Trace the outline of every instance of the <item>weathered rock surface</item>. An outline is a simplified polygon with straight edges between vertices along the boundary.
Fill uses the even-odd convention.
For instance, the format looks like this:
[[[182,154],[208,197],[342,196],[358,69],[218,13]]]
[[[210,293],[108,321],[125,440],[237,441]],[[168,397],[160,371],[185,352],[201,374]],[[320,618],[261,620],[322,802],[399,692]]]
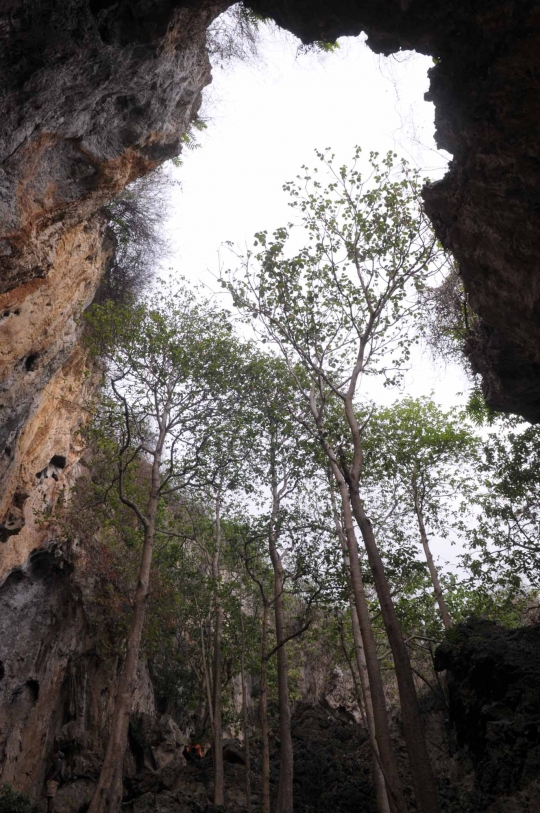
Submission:
[[[453,643],[446,642],[439,647],[436,654],[436,669],[448,671],[450,715],[462,761],[470,760],[475,771],[474,810],[488,810],[492,813],[539,810],[540,803],[540,627],[505,630],[490,622],[473,622],[459,626],[453,633]]]
[[[42,792],[44,776],[55,750],[60,746],[65,753],[69,770],[69,780],[58,795],[58,813],[72,813],[90,799],[103,757],[114,697],[118,659],[99,656],[96,644],[97,630],[89,627],[83,597],[89,588],[78,583],[72,553],[50,540],[46,547],[32,553],[23,567],[14,569],[0,587],[0,778],[39,799]],[[140,664],[134,702],[134,716],[125,766],[126,776],[133,776],[148,764],[154,772],[175,760],[183,762],[181,754],[186,740],[172,718],[157,715],[152,685],[146,665]]]
[[[338,813],[350,813],[360,810],[370,813],[376,813],[374,790],[371,777],[371,754],[365,730],[357,724],[353,716],[341,715],[329,706],[299,704],[293,717],[292,732],[295,755],[295,773],[294,777],[295,809],[302,813],[324,813],[329,810]]]
[[[201,90],[211,79],[205,47],[205,29],[220,10],[220,3],[196,2],[188,4],[169,0],[104,2],[77,0],[51,4],[45,0],[5,2],[0,3],[2,49],[0,59],[2,79],[0,158],[2,165],[0,211],[2,245],[1,290],[9,290],[29,280],[46,276],[55,262],[58,243],[68,228],[85,220],[131,180],[179,152],[182,136],[199,107]]]
[[[359,810],[374,813],[374,795],[371,780],[371,760],[365,732],[352,715],[340,713],[324,703],[314,704],[298,703],[293,716],[292,729],[295,757],[295,809],[303,813],[355,813]],[[148,764],[143,765],[135,777],[126,782],[127,792],[123,806],[131,813],[143,813],[156,809],[166,813],[213,813],[218,810],[211,804],[212,792],[212,758],[210,754],[196,763],[180,767],[175,759],[163,767],[152,770]],[[242,753],[238,747],[229,746],[224,749],[225,763],[225,810],[229,813],[245,813],[245,769],[241,759]],[[255,810],[260,809],[260,743],[255,737],[252,742],[252,800]],[[271,792],[274,797],[277,792],[279,767],[279,750],[274,740],[272,751],[271,776]],[[147,743],[153,739],[154,734],[144,732],[140,742]]]
[[[40,544],[40,532],[36,525],[36,515],[51,510],[57,498],[76,476],[81,445],[77,433],[97,377],[97,372],[90,374],[84,349],[77,342],[80,313],[91,301],[107,258],[107,246],[103,244],[102,233],[91,226],[81,226],[67,233],[61,241],[64,261],[53,268],[45,279],[36,279],[0,297],[0,366],[5,373],[0,382],[1,423],[0,428],[0,515],[3,519],[0,534],[0,579],[11,567],[22,565],[31,550]]]
[[[47,0],[0,1],[0,578],[15,564],[22,565],[36,539],[17,540],[21,528],[32,524],[32,495],[38,483],[36,476],[56,454],[74,462],[72,437],[84,416],[83,401],[89,390],[82,351],[76,348],[80,314],[92,300],[111,253],[99,209],[130,181],[180,152],[182,137],[199,108],[201,90],[210,80],[210,67],[205,47],[206,27],[228,3],[201,1],[187,4],[170,0],[103,2],[71,0],[51,3]],[[60,483],[64,482],[70,466],[55,472]]]

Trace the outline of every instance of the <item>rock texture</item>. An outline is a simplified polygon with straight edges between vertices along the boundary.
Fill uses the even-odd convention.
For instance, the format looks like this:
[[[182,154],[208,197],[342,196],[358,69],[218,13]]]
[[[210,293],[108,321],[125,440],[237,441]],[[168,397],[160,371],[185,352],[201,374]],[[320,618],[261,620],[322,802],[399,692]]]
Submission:
[[[38,798],[42,795],[44,776],[56,748],[61,747],[66,756],[70,780],[59,793],[57,813],[72,813],[90,798],[104,753],[115,688],[117,659],[100,657],[96,644],[97,630],[90,628],[85,611],[84,597],[90,588],[78,581],[75,563],[80,554],[50,541],[42,549],[31,554],[23,568],[14,568],[0,588],[0,775],[2,780]],[[147,766],[153,771],[163,768],[170,762],[183,763],[182,751],[186,740],[172,719],[157,715],[152,685],[146,665],[140,664],[129,750],[125,765],[126,777],[133,776]]]
[[[449,710],[462,765],[469,760],[475,772],[475,779],[471,810],[488,810],[492,813],[532,813],[540,808],[540,626],[507,631],[490,622],[472,622],[453,629],[452,642],[444,642],[436,652],[436,669],[448,670]]]
[[[365,730],[355,722],[354,717],[341,714],[329,706],[298,704],[292,722],[292,732],[295,755],[295,770],[294,781],[295,809],[301,813],[325,813],[331,811],[338,813],[352,813],[360,810],[366,813],[377,813],[371,774],[371,754]]]
[[[103,238],[103,230],[90,223],[69,231],[61,240],[55,265],[45,279],[36,279],[0,296],[0,367],[4,374],[0,382],[1,423],[0,428],[0,516],[3,520],[0,533],[0,577],[13,566],[23,564],[31,550],[39,544],[39,532],[36,536],[36,513],[51,509],[61,491],[76,475],[80,444],[76,431],[84,416],[96,377],[87,370],[86,353],[77,343],[80,313],[91,301],[108,256],[108,247]]]
[[[3,781],[15,782],[22,791],[40,792],[48,760],[57,744],[67,745],[77,743],[78,748],[100,752],[111,702],[110,698],[116,663],[101,664],[95,654],[95,643],[88,632],[83,606],[72,581],[73,566],[60,547],[50,544],[47,548],[33,552],[24,568],[14,568],[0,589],[0,659],[3,665],[3,675],[0,685],[0,762]],[[154,711],[151,687],[147,678],[141,703],[145,711]]]
[[[80,314],[91,301],[112,252],[99,210],[130,181],[181,151],[182,137],[199,108],[201,90],[210,80],[210,68],[205,46],[206,28],[228,2],[179,3],[168,0],[106,2],[102,0],[19,0],[0,0],[0,579],[14,564],[23,565],[29,550],[39,542],[31,533],[17,539],[22,528],[31,524],[39,472],[44,471],[54,456],[66,458],[67,465],[55,467],[61,484],[75,459],[73,435],[84,416],[84,399],[89,391],[82,352],[77,346]]]
[[[59,240],[70,226],[82,222],[131,180],[181,151],[181,138],[199,107],[201,90],[211,79],[205,48],[205,29],[220,10],[219,3],[197,2],[187,4],[168,0],[108,2],[104,0],[71,0],[51,3],[45,0],[4,1],[0,4],[2,45],[1,62],[2,84],[0,154],[2,165],[2,193],[0,207],[2,227],[1,288],[5,291],[30,280],[46,276],[55,261]]]

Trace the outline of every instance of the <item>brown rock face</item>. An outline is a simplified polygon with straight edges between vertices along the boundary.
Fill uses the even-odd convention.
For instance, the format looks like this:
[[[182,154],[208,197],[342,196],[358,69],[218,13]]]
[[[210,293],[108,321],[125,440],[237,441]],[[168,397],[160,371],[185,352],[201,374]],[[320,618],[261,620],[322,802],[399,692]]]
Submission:
[[[58,474],[63,477],[65,470],[74,461],[73,450],[77,445],[75,430],[85,413],[81,408],[89,395],[89,382],[85,376],[84,351],[75,345],[79,330],[79,316],[92,299],[109,253],[103,239],[103,227],[92,220],[66,231],[59,241],[55,255],[56,262],[46,277],[34,279],[0,296],[0,366],[3,372],[0,388],[3,422],[0,428],[0,474],[2,481],[0,516],[7,517],[0,531],[0,539],[7,543],[0,569],[25,560],[13,562],[12,551],[21,542],[16,535],[24,523],[24,514],[32,525],[33,509],[40,510],[46,506],[37,503],[33,491],[40,483],[40,474],[55,455],[65,460]],[[19,518],[10,526],[10,516]]]
[[[205,45],[206,28],[227,3],[194,2],[188,5],[168,0],[107,2],[89,0],[0,2],[0,576],[24,558],[39,541],[32,530],[33,514],[42,498],[49,504],[60,487],[55,485],[46,498],[37,477],[55,454],[66,458],[66,465],[55,472],[61,485],[76,456],[74,434],[84,416],[83,401],[89,390],[82,351],[76,348],[81,313],[91,301],[111,253],[99,209],[130,181],[181,151],[182,137],[199,107],[201,90],[211,79]]]
[[[196,1],[191,7],[170,0],[107,2],[92,0],[73,0],[66,2],[4,2],[0,6],[2,96],[0,128],[0,159],[2,163],[0,210],[1,234],[1,290],[8,290],[33,278],[46,276],[54,261],[57,243],[70,224],[83,221],[131,180],[181,151],[181,138],[199,107],[201,90],[211,79],[204,43],[206,27],[220,10],[219,5]]]

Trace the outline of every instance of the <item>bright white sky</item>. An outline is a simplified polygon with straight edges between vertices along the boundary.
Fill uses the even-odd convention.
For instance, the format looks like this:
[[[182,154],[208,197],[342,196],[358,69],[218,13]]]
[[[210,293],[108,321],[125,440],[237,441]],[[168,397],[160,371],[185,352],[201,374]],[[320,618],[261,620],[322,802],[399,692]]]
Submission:
[[[202,114],[208,125],[205,131],[196,135],[202,148],[184,152],[182,167],[170,170],[181,184],[172,194],[171,218],[167,226],[173,249],[168,261],[173,277],[181,274],[193,282],[200,282],[222,295],[216,280],[219,268],[219,251],[230,265],[232,258],[223,244],[230,240],[243,250],[259,229],[273,230],[289,221],[288,196],[282,190],[283,183],[295,177],[302,164],[315,165],[314,150],[331,147],[340,161],[349,162],[357,143],[367,156],[372,149],[382,154],[392,149],[434,179],[444,175],[449,155],[437,151],[433,139],[434,106],[422,98],[428,87],[429,58],[412,53],[386,59],[371,53],[361,37],[341,39],[339,51],[328,55],[317,52],[297,55],[298,41],[286,32],[264,27],[258,59],[247,63],[237,62],[215,68],[213,84],[206,90]],[[431,395],[446,408],[463,402],[470,386],[460,368],[434,364],[427,352],[418,352],[401,391],[414,396]],[[453,561],[460,551],[439,540],[434,551]],[[368,394],[387,403],[399,398],[399,391],[379,389]]]
[[[285,225],[289,219],[288,196],[282,190],[282,184],[296,175],[302,164],[315,165],[314,149],[331,147],[340,161],[348,162],[357,143],[367,156],[372,149],[382,154],[393,150],[423,170],[431,179],[443,176],[449,156],[436,150],[433,138],[434,107],[422,98],[428,87],[429,58],[412,53],[386,59],[370,52],[361,37],[340,39],[340,50],[331,54],[312,53],[297,55],[298,42],[292,35],[264,26],[258,59],[247,63],[237,62],[214,68],[214,81],[206,92],[202,115],[208,122],[207,130],[197,135],[202,148],[184,152],[182,168],[171,170],[182,185],[172,195],[171,217],[167,227],[174,249],[167,263],[173,272],[218,291],[219,251],[228,263],[232,259],[222,244],[230,240],[244,250],[256,231]],[[433,364],[427,353],[419,354],[406,380],[405,391],[415,396],[432,394],[445,408],[464,400],[457,394],[470,388],[461,370]],[[399,396],[397,391],[369,393],[388,402]]]

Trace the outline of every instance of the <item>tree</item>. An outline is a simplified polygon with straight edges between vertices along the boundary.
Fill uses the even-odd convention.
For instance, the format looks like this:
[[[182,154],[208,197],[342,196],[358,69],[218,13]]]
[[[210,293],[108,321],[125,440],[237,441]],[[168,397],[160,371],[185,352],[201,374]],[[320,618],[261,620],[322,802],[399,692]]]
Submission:
[[[466,372],[471,376],[471,369],[467,351],[469,343],[474,334],[478,319],[470,307],[458,266],[453,260],[449,260],[446,274],[439,284],[426,290],[423,297],[423,309],[425,321],[425,340],[433,355],[445,361],[456,362],[465,368]]]
[[[292,199],[290,205],[300,213],[308,244],[292,255],[286,252],[293,225],[276,230],[271,240],[266,232],[256,234],[257,254],[244,257],[241,274],[223,276],[223,284],[231,292],[235,305],[255,319],[263,339],[277,344],[294,378],[299,395],[296,416],[317,437],[327,457],[345,508],[349,502],[364,542],[396,668],[406,740],[418,809],[423,813],[438,810],[435,785],[426,748],[408,652],[401,633],[379,549],[360,493],[363,461],[362,433],[357,414],[357,388],[366,375],[380,375],[388,385],[397,382],[410,355],[419,311],[418,293],[424,291],[429,277],[437,271],[442,257],[420,205],[420,179],[404,165],[397,177],[392,153],[379,164],[375,154],[370,155],[371,175],[365,180],[356,165],[361,153],[357,149],[353,167],[334,168],[333,155],[317,153],[331,181],[325,185],[304,168],[304,175],[285,187]],[[395,762],[380,729],[377,733],[391,803],[401,806]],[[357,551],[351,534],[349,548],[353,585],[360,583]],[[359,612],[360,593],[355,586],[355,598]],[[294,372],[297,365],[303,370],[303,377]]]
[[[531,588],[539,589],[540,555],[540,484],[538,478],[540,459],[540,429],[516,418],[499,421],[498,431],[490,432],[483,446],[475,472],[480,484],[475,501],[478,516],[468,535],[471,552],[465,556],[465,563],[475,578],[490,582],[494,589],[510,590],[514,596]]]
[[[223,639],[225,616],[222,576],[222,559],[224,544],[222,522],[223,498],[223,471],[217,472],[215,467],[221,468],[222,461],[213,459],[214,466],[203,473],[199,468],[198,479],[210,479],[211,485],[203,495],[204,502],[200,506],[194,498],[187,510],[192,520],[191,528],[175,529],[173,537],[188,539],[196,546],[200,555],[197,562],[199,570],[206,576],[207,595],[196,598],[197,623],[200,629],[195,632],[197,639],[200,634],[202,677],[207,700],[212,742],[214,777],[214,805],[224,805],[224,769],[222,744],[223,732],[222,718],[223,664]]]
[[[277,694],[279,715],[280,768],[276,811],[293,811],[294,754],[292,749],[288,645],[307,631],[312,623],[314,610],[323,592],[314,559],[321,554],[319,522],[286,508],[287,495],[283,489],[283,480],[278,480],[274,474],[269,512],[260,515],[243,531],[241,555],[248,575],[259,591],[262,605],[261,622],[260,686],[259,707],[262,747],[262,813],[270,813],[270,764],[268,704],[270,661],[277,656]],[[311,524],[316,527],[310,531]]]
[[[237,2],[216,18],[207,30],[207,49],[213,64],[222,65],[230,60],[251,61],[257,57],[260,37],[260,27],[267,21],[241,2]]]
[[[415,522],[425,556],[439,610],[445,627],[450,627],[452,622],[437,569],[431,552],[426,525],[446,538],[450,531],[449,514],[459,498],[467,493],[478,440],[460,412],[445,412],[429,399],[415,399],[408,397],[394,403],[391,407],[375,409],[371,412],[365,425],[363,442],[364,452],[364,483],[377,490],[382,501],[380,513],[384,515],[384,527],[400,525],[400,534],[406,533],[411,519]]]
[[[100,210],[108,225],[108,236],[113,245],[112,256],[96,293],[95,301],[102,304],[108,300],[123,304],[139,299],[143,291],[153,279],[155,269],[167,254],[169,246],[163,231],[163,223],[166,218],[171,190],[175,182],[165,168],[159,167],[126,186],[119,196]]]
[[[224,804],[224,783],[222,743],[222,641],[225,619],[224,598],[228,595],[238,605],[236,614],[241,631],[240,650],[240,666],[243,696],[245,692],[244,654],[244,622],[241,598],[238,589],[226,591],[231,579],[223,578],[221,560],[224,553],[231,553],[231,544],[242,525],[236,514],[235,499],[240,505],[247,495],[252,495],[256,489],[255,481],[260,472],[253,473],[252,463],[260,431],[254,418],[254,411],[251,403],[254,355],[252,347],[245,343],[242,347],[242,363],[237,365],[235,372],[235,385],[238,401],[238,408],[234,414],[234,419],[222,424],[214,439],[211,457],[213,468],[205,475],[211,485],[208,491],[211,496],[210,500],[214,505],[215,520],[213,524],[215,531],[211,540],[199,538],[197,542],[206,559],[212,584],[214,628],[213,641],[213,662],[212,679],[205,668],[207,690],[209,694],[209,708],[211,715],[214,761],[214,804],[219,805]],[[225,508],[230,509],[226,524],[232,535],[227,541],[223,536],[222,513]],[[249,765],[246,769],[247,781],[245,797],[250,805]],[[230,575],[236,566],[229,556],[225,571]],[[244,697],[244,729],[247,738],[246,707]],[[205,640],[201,629],[201,641]],[[249,750],[249,740],[245,746]]]
[[[278,358],[260,356],[253,359],[249,379],[250,419],[254,428],[250,466],[252,479],[258,481],[259,487],[269,491],[266,510],[259,516],[259,528],[254,538],[246,540],[244,559],[251,578],[258,584],[263,604],[261,670],[261,726],[263,734],[263,811],[269,807],[269,759],[266,703],[267,691],[267,662],[275,653],[277,660],[280,754],[280,770],[276,813],[292,813],[294,762],[291,728],[287,643],[306,630],[310,622],[309,614],[289,633],[287,629],[286,598],[288,583],[297,592],[307,585],[306,554],[311,523],[301,504],[301,480],[309,476],[309,438],[291,421],[286,408],[287,395],[292,383],[286,367]],[[252,543],[264,536],[273,572],[273,586],[270,591],[254,567]],[[268,642],[268,614],[271,609],[274,615],[276,645],[270,649]],[[309,585],[306,605],[308,612],[320,591],[316,585]],[[298,537],[302,538],[302,557],[299,556]],[[284,549],[289,565],[284,559]]]
[[[164,498],[187,489],[196,480],[208,446],[227,409],[235,400],[227,387],[230,373],[234,374],[236,345],[232,338],[230,325],[221,312],[206,303],[197,302],[193,294],[184,289],[175,292],[156,296],[148,303],[131,308],[108,304],[95,307],[88,318],[90,341],[105,365],[105,385],[96,405],[95,432],[103,430],[114,448],[118,470],[111,486],[117,489],[120,501],[134,513],[143,531],[140,567],[125,655],[119,677],[110,734],[102,770],[89,810],[93,813],[118,810],[122,799],[122,770],[148,593],[155,534],[167,535],[170,531],[159,523],[159,505]],[[140,473],[142,499],[135,499],[126,492],[125,483],[135,466]]]
[[[246,786],[245,791],[247,813],[251,813],[252,808],[251,799],[251,763],[248,714],[246,674],[246,668],[245,664],[246,656],[246,642],[244,618],[242,605],[240,605],[240,613],[241,639],[240,643],[241,657],[241,680],[242,702],[242,717],[244,740],[246,766]]]
[[[373,774],[379,813],[387,813],[390,809],[385,773],[377,740],[377,729],[379,733],[379,741],[383,739],[388,741],[387,749],[391,752],[389,743],[390,735],[387,723],[383,684],[378,662],[368,604],[365,594],[363,580],[358,581],[358,568],[354,568],[356,583],[352,580],[353,569],[350,560],[349,549],[352,544],[351,531],[347,523],[350,519],[350,508],[342,503],[342,514],[338,510],[335,497],[333,480],[329,478],[331,506],[336,532],[341,544],[346,571],[350,576],[349,606],[354,645],[354,652],[362,693],[359,704],[364,700],[364,715],[373,755]],[[401,802],[401,788],[394,777],[388,777],[388,784],[394,782],[395,790],[394,807],[398,807]],[[354,678],[354,671],[350,663],[351,670]],[[368,657],[366,657],[366,645],[368,650]],[[357,608],[357,604],[360,608],[360,616]],[[375,687],[372,692],[372,681]]]
[[[214,805],[224,805],[224,772],[222,742],[222,701],[223,665],[222,646],[225,618],[222,572],[222,559],[225,543],[222,520],[228,493],[234,493],[245,484],[245,462],[250,453],[251,427],[244,417],[244,409],[242,404],[239,410],[229,410],[229,417],[224,411],[219,427],[214,427],[214,432],[205,454],[206,462],[199,467],[198,478],[207,482],[208,501],[213,504],[214,514],[211,535],[198,535],[195,539],[206,559],[212,584],[214,624],[211,692],[209,676],[205,667],[205,677],[208,691],[212,696],[212,702],[209,706],[212,725],[214,768]],[[241,380],[240,371],[248,360],[243,358],[236,366],[237,378]]]

